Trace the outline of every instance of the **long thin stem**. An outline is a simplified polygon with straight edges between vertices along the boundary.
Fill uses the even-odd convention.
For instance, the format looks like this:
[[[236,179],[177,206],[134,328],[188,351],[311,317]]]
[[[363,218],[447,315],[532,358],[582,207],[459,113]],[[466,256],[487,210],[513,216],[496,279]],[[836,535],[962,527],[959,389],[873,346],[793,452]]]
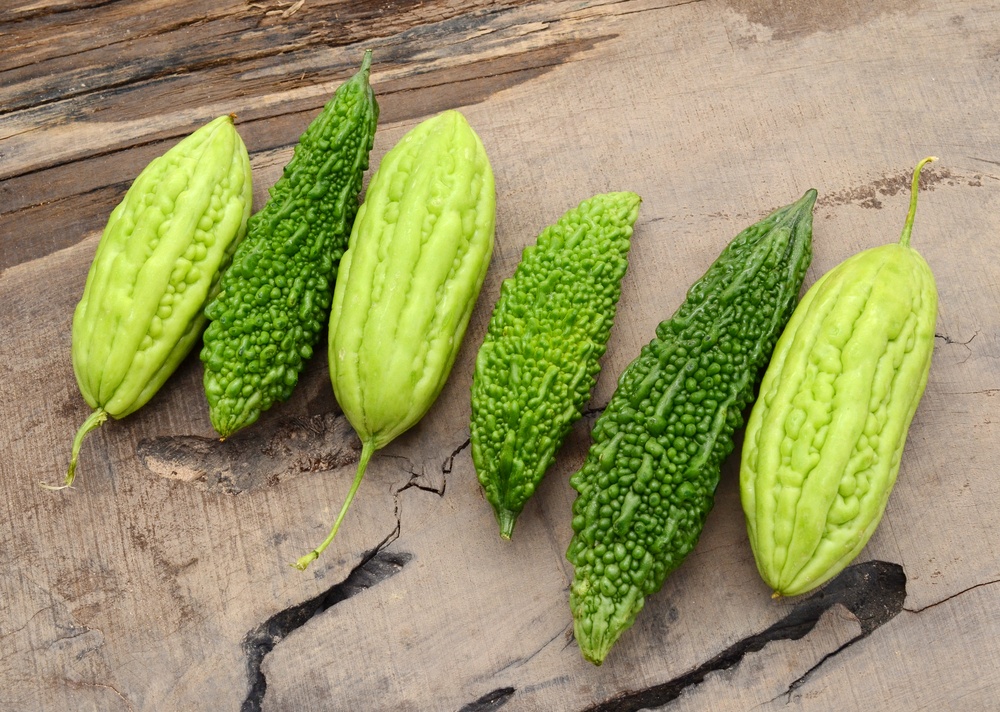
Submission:
[[[55,486],[42,483],[42,487],[52,490],[57,490],[71,487],[75,478],[75,472],[80,451],[84,437],[93,430],[99,427],[107,420],[108,414],[104,409],[98,408],[83,423],[78,430],[73,441],[70,461],[67,473],[62,486]]]
[[[298,559],[292,566],[300,570],[305,570],[311,562],[315,560],[329,545],[333,541],[363,478],[369,460],[377,449],[373,440],[367,440],[362,442],[362,450],[356,475],[343,505],[327,538],[314,550]]]
[[[930,156],[919,162],[914,171],[911,184],[911,195],[909,208],[899,244],[905,247],[909,246],[916,208],[920,172],[927,163],[937,160],[937,157]]]

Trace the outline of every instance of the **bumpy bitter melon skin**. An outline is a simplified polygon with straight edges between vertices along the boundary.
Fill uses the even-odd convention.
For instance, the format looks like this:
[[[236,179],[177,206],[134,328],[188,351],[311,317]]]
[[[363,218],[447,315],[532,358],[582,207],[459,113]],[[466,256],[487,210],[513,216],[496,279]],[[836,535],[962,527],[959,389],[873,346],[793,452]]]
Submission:
[[[220,277],[246,230],[252,202],[251,168],[246,148],[234,126],[233,117],[227,114],[201,127],[149,164],[135,180],[120,204],[112,211],[90,268],[82,297],[74,313],[72,328],[72,361],[81,394],[94,411],[77,434],[65,485],[73,483],[79,448],[85,434],[111,417],[122,418],[140,408],[155,394],[196,343],[206,321],[202,309],[215,290]]]
[[[361,481],[371,455],[417,423],[436,400],[452,368],[492,257],[495,223],[495,182],[483,143],[460,112],[448,110],[416,125],[385,155],[370,185],[351,234],[349,247],[342,260],[330,314],[328,358],[332,385],[338,403],[362,441],[361,457],[351,489],[326,541],[296,562],[295,567],[305,569],[332,541]]]
[[[503,539],[510,539],[515,521],[544,475],[573,424],[580,418],[601,367],[599,360],[605,352],[627,266],[633,226],[638,215],[640,197],[632,192],[597,194],[566,213],[555,224],[545,228],[534,243],[525,249],[514,275],[504,281],[484,341],[478,352],[472,387],[471,449],[476,471],[488,502],[493,506]]]
[[[760,575],[779,597],[806,594],[835,576],[859,554],[879,523],[897,476],[907,432],[927,383],[934,344],[937,298],[935,280],[928,264],[909,244],[919,172],[925,161],[915,171],[910,213],[900,242],[872,248],[852,256],[822,276],[805,294],[778,342],[747,425],[741,461],[741,496],[750,542]]]
[[[366,52],[360,70],[340,87],[300,138],[281,178],[276,182],[263,209],[250,218],[247,235],[222,280],[220,293],[205,310],[210,321],[201,353],[204,369],[204,386],[213,426],[223,438],[255,422],[272,404],[289,398],[328,318],[335,278],[358,208],[358,200],[377,125],[379,109],[369,82],[371,51]]]
[[[795,304],[811,256],[812,208],[817,194],[811,189],[798,202],[776,211],[736,236],[706,273],[691,288],[676,313],[657,327],[656,336],[620,376],[616,391],[592,431],[593,442],[582,469],[570,479],[578,494],[573,506],[573,536],[566,555],[576,571],[569,595],[576,638],[585,659],[600,665],[620,635],[633,624],[648,595],[654,594],[694,547],[713,503],[722,461],[734,448],[733,432],[742,425],[742,411],[752,398],[754,384]]]

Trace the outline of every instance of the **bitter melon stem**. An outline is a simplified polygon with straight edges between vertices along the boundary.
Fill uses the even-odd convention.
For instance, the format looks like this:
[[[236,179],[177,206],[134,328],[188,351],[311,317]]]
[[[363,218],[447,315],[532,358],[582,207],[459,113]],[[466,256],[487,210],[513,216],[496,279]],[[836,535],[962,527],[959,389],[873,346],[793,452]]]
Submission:
[[[84,437],[91,431],[99,427],[107,420],[108,414],[103,408],[98,408],[87,418],[77,431],[72,445],[71,458],[66,476],[63,485],[57,486],[42,484],[46,489],[57,490],[70,487],[73,483],[79,454]]]
[[[501,509],[497,511],[497,516],[500,529],[500,535],[505,540],[511,540],[513,528],[516,522],[517,514],[508,509]]]
[[[936,156],[930,156],[920,161],[914,171],[911,184],[911,192],[909,208],[900,240],[899,244],[905,247],[909,246],[912,229],[916,210],[920,172],[926,164],[937,160]]]
[[[304,571],[333,541],[364,476],[368,462],[378,448],[374,439],[363,440],[361,454],[356,475],[343,505],[336,519],[330,532],[324,541],[314,550],[298,559],[293,565],[297,569]]]

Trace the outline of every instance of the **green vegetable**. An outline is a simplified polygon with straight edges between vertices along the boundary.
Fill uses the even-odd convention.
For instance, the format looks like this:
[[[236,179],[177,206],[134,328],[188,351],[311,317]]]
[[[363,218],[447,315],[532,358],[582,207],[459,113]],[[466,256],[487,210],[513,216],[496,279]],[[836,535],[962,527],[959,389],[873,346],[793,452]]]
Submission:
[[[338,89],[300,138],[292,157],[262,210],[251,217],[247,235],[222,281],[220,293],[205,310],[210,323],[205,333],[201,358],[205,366],[204,385],[214,429],[224,437],[256,421],[263,411],[290,396],[306,360],[310,358],[328,314],[338,264],[347,245],[378,120],[378,106],[369,83],[371,52],[367,51],[360,70]]]
[[[471,444],[473,461],[488,501],[494,508],[502,537],[509,540],[517,517],[554,459],[555,454],[590,397],[613,322],[640,200],[634,192],[600,194],[580,204],[540,234],[535,245],[526,248],[514,276],[504,282],[484,341],[478,353],[472,388]]]
[[[722,460],[733,450],[733,431],[742,425],[742,410],[752,398],[753,386],[793,308],[811,256],[811,211],[817,194],[811,189],[797,202],[779,210],[737,235],[704,276],[689,289],[686,300],[672,317],[658,326],[655,337],[621,375],[616,391],[592,430],[593,443],[582,468],[570,481],[579,494],[573,506],[573,536],[566,556],[576,569],[570,595],[576,637],[585,658],[599,666],[617,639],[633,622],[646,601],[694,547],[713,502]]]
[[[741,497],[751,544],[760,574],[777,595],[793,596],[810,591],[836,575],[858,555],[879,523],[897,475],[907,432],[926,385],[934,344],[937,296],[934,278],[928,264],[909,244],[916,206],[919,171],[931,158],[921,161],[914,171],[910,206],[900,242],[876,247],[854,255],[821,277],[806,293],[779,340],[748,422],[741,463]]]
[[[326,541],[301,559],[294,565],[302,570],[332,542],[361,481],[371,455],[418,422],[434,402],[447,379],[463,337],[492,255],[495,218],[495,191],[493,173],[481,141],[459,112],[447,111],[415,126],[387,153],[372,180],[354,226],[335,289],[329,328],[329,366],[334,393],[344,413],[363,441],[357,473],[344,504]]]
[[[188,136],[144,168],[112,213],[102,235],[72,322],[72,363],[81,394],[94,411],[77,432],[64,487],[72,485],[83,437],[111,417],[123,418],[148,402],[193,347],[205,323],[202,308],[216,287],[219,276],[245,232],[252,202],[251,172],[247,150],[233,124],[233,116],[220,116]]]

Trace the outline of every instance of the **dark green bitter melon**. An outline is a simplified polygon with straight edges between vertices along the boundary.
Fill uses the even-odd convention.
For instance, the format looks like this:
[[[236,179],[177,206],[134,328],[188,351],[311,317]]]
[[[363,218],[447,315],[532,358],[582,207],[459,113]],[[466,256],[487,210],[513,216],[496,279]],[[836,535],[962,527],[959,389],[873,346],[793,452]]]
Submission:
[[[260,413],[290,396],[328,318],[337,269],[348,242],[377,125],[379,109],[369,82],[371,51],[366,52],[360,70],[340,87],[299,139],[293,155],[262,210],[250,218],[247,234],[222,280],[220,292],[204,311],[210,322],[205,334],[201,358],[205,367],[204,384],[213,427],[224,437],[256,421]]]
[[[641,199],[633,192],[599,194],[581,203],[541,232],[535,244],[527,247],[513,276],[504,282],[483,343],[478,352],[472,387],[471,443],[473,460],[486,497],[494,509],[502,537],[509,540],[517,517],[552,463],[571,426],[580,418],[598,374],[616,311],[622,279],[626,271],[633,227]]]
[[[573,536],[566,555],[576,570],[569,597],[577,639],[584,658],[600,665],[619,636],[633,624],[648,595],[654,594],[694,547],[713,503],[722,461],[734,448],[733,432],[743,424],[743,410],[752,399],[754,387],[793,308],[811,257],[812,209],[817,192],[809,190],[798,202],[780,209],[737,235],[703,277],[689,289],[686,299],[673,316],[658,326],[655,337],[621,375],[616,391],[592,431],[593,442],[582,469],[570,479],[578,494],[573,507]]]

